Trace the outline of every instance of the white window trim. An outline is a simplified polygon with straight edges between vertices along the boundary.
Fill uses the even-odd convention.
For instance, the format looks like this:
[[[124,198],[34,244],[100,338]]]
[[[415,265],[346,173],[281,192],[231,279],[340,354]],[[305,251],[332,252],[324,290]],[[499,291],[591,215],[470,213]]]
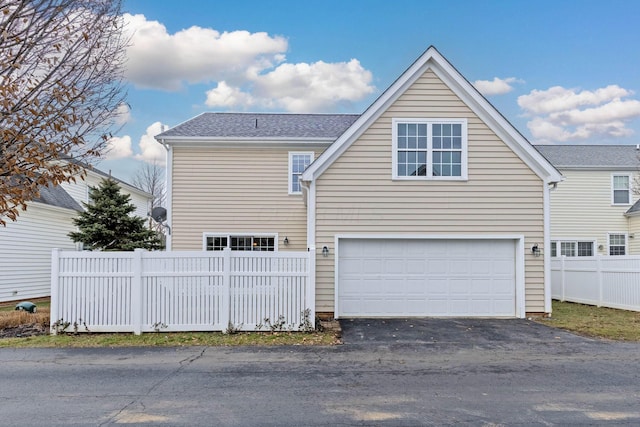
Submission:
[[[592,247],[592,252],[593,256],[597,255],[598,249],[597,240],[592,238],[578,238],[573,237],[569,238],[550,238],[550,244],[556,244],[556,258],[561,257],[561,243],[575,243],[576,257],[578,257],[578,243],[591,243]],[[550,255],[551,253],[551,245],[550,247]]]
[[[606,255],[609,256],[620,256],[618,255],[610,255],[610,251],[611,243],[610,236],[613,235],[624,235],[625,237],[625,255],[629,255],[629,247],[628,249],[629,241],[629,234],[625,232],[608,232],[607,235],[607,250]],[[619,246],[621,245],[617,245],[615,246]]]
[[[302,194],[302,191],[295,192],[293,191],[292,168],[292,164],[293,156],[298,155],[310,155],[311,159],[311,163],[313,163],[315,154],[313,151],[305,152],[294,152],[289,152],[288,171],[287,170],[288,176],[288,195],[297,195]],[[302,176],[302,173],[299,175]]]
[[[279,251],[278,244],[279,240],[278,233],[274,233],[252,232],[243,231],[241,232],[204,232],[202,239],[202,250],[206,252],[207,242],[207,237],[226,237],[229,245],[232,236],[237,237],[251,236],[252,237],[270,237],[274,238],[274,251]]]
[[[468,133],[467,118],[461,118],[457,119],[451,118],[392,118],[392,180],[422,180],[445,181],[468,181]],[[427,141],[427,176],[399,176],[397,172],[397,154],[398,150],[397,141],[397,125],[400,123],[434,124],[462,124],[461,161],[461,176],[432,176],[433,165],[431,155],[433,151],[432,142],[432,136],[430,132]]]
[[[626,173],[613,173],[611,176],[611,204],[617,206],[628,206],[633,204],[632,190],[633,180],[632,174]],[[614,192],[615,188],[614,187],[614,177],[626,176],[629,180],[628,199],[628,203],[615,203]],[[617,234],[616,232],[612,234]]]

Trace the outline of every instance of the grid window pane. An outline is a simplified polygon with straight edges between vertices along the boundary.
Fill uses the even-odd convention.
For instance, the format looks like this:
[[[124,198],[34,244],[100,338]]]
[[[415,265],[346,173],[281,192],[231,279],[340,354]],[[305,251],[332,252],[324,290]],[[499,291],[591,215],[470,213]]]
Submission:
[[[576,256],[576,243],[574,242],[560,242],[560,251],[561,255],[569,257],[573,257]]]
[[[206,245],[205,250],[210,251],[217,251],[222,250],[227,247],[228,240],[227,237],[206,236]]]
[[[577,245],[577,256],[593,256],[593,243],[591,242],[578,242]]]
[[[291,176],[291,193],[297,193],[301,192],[301,188],[299,179],[301,175],[312,162],[312,154],[292,154],[291,157],[291,168],[290,172]]]
[[[551,257],[557,257],[557,243],[555,242],[551,242]]]
[[[427,176],[427,170],[433,177],[460,177],[464,174],[462,153],[463,145],[463,125],[459,123],[396,123],[396,159],[397,163],[396,174],[401,177]]]
[[[622,234],[609,234],[609,255],[626,255],[626,235]]]

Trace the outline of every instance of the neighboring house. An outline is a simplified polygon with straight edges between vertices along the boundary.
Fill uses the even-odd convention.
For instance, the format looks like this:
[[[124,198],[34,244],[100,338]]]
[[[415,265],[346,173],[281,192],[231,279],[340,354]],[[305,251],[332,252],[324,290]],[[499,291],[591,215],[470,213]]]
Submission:
[[[548,200],[550,187],[563,179],[560,173],[432,46],[361,115],[204,113],[155,137],[168,148],[168,220],[173,231],[168,243],[172,250],[219,250],[228,246],[233,250],[316,250],[316,312],[337,317],[444,316],[524,317],[526,313],[551,313],[548,259]],[[531,250],[535,245],[545,256]]]
[[[551,256],[583,256],[640,254],[640,201],[636,201],[638,196],[633,192],[640,166],[640,149],[634,145],[540,145],[536,147],[567,179],[551,193]]]
[[[50,296],[51,250],[55,248],[74,250],[79,248],[66,234],[77,229],[71,220],[82,211],[82,202],[89,202],[88,191],[90,186],[97,186],[102,179],[109,178],[108,174],[93,168],[88,170],[85,180],[78,179],[76,183],[65,183],[58,186],[40,188],[40,197],[28,203],[27,211],[21,211],[17,221],[7,221],[6,227],[0,227],[0,302],[31,299]],[[122,191],[131,195],[132,202],[136,207],[135,215],[146,217],[151,195],[131,185],[116,179],[121,187]]]

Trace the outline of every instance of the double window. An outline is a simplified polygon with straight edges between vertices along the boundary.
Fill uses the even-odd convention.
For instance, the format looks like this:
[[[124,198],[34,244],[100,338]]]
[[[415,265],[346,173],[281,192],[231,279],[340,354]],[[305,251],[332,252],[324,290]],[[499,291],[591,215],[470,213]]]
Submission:
[[[467,180],[467,124],[466,119],[393,119],[393,179],[402,179],[433,180]]]
[[[594,256],[595,252],[594,250],[595,242],[593,241],[551,241],[551,257],[557,257],[562,256],[573,257],[577,256],[581,257],[586,256]]]
[[[631,204],[631,175],[627,174],[622,175],[612,175],[612,204],[617,205],[627,205]]]
[[[204,249],[207,251],[218,251],[229,247],[231,250],[244,251],[275,251],[276,236],[272,235],[222,235],[204,234]]]
[[[314,152],[289,152],[289,194],[300,194],[302,191],[299,179],[304,170],[313,162]]]

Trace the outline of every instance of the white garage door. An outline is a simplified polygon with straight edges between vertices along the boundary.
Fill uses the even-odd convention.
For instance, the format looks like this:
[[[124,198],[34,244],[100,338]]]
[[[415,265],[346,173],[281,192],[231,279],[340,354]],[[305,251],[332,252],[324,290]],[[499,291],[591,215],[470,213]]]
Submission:
[[[472,316],[485,317],[516,317],[515,240],[454,240],[384,239],[339,239],[338,279],[338,317]]]

